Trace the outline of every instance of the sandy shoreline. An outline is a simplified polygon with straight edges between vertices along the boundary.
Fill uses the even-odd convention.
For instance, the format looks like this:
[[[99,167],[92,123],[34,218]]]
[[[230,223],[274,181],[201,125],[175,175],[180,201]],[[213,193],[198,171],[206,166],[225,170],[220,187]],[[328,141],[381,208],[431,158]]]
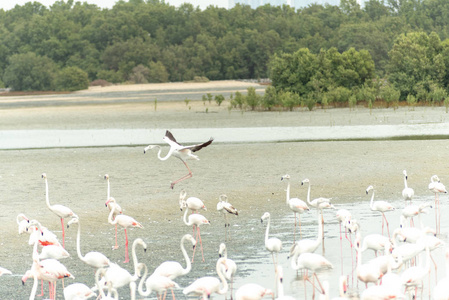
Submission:
[[[368,185],[374,185],[379,199],[400,201],[403,184],[402,170],[407,169],[410,184],[420,198],[433,200],[433,195],[426,189],[431,175],[438,174],[443,182],[449,182],[447,171],[447,153],[449,146],[447,140],[407,140],[402,141],[357,141],[235,144],[214,144],[198,153],[201,160],[189,163],[194,176],[169,190],[169,182],[186,174],[185,166],[177,160],[158,161],[155,151],[144,155],[141,147],[65,148],[9,151],[0,151],[1,181],[0,220],[2,224],[0,255],[0,266],[10,269],[16,275],[1,277],[2,287],[0,299],[24,299],[28,297],[32,283],[21,286],[20,277],[31,265],[31,247],[27,245],[27,236],[18,236],[15,218],[18,212],[37,219],[61,237],[59,220],[45,206],[45,187],[40,175],[45,172],[48,176],[51,202],[70,206],[82,219],[82,252],[101,251],[117,263],[123,260],[123,247],[117,251],[111,251],[114,235],[113,227],[107,223],[107,210],[104,206],[107,185],[102,176],[107,173],[111,179],[111,193],[124,208],[124,212],[142,222],[145,228],[130,230],[130,240],[141,236],[149,243],[149,251],[145,254],[139,251],[139,257],[150,264],[150,270],[166,259],[180,260],[179,240],[184,233],[191,233],[191,228],[183,224],[177,196],[183,187],[189,195],[203,198],[209,210],[203,214],[211,220],[211,225],[204,229],[205,263],[196,264],[191,274],[177,282],[182,286],[188,285],[194,278],[214,273],[218,247],[223,238],[223,218],[215,210],[219,195],[226,192],[231,203],[241,211],[239,217],[232,220],[235,239],[229,242],[230,254],[236,256],[243,265],[237,283],[242,284],[257,267],[248,262],[266,259],[250,257],[248,246],[264,250],[262,241],[264,228],[260,223],[260,216],[266,211],[271,211],[275,219],[291,225],[292,217],[285,205],[285,183],[279,180],[286,172],[292,176],[292,194],[305,198],[307,190],[298,183],[308,177],[313,185],[312,195],[332,197],[338,207],[368,201],[365,190]],[[95,105],[55,108],[32,108],[0,110],[0,130],[119,128],[195,128],[285,126],[318,126],[396,124],[409,124],[438,122],[447,123],[449,118],[442,107],[386,109],[331,109],[309,112],[304,109],[293,112],[251,112],[229,111],[212,103],[207,114],[202,101],[192,101],[190,110],[183,102],[158,104],[157,111],[151,104]],[[66,244],[73,257],[63,262],[75,273],[76,281],[93,284],[92,270],[77,259],[75,248],[75,230],[69,229]],[[273,232],[285,238],[284,259],[287,255],[293,234],[280,225],[273,225]],[[338,240],[335,231],[328,242],[335,246]],[[120,294],[122,299],[130,299],[126,287]],[[315,213],[309,213],[304,222],[315,219]],[[302,285],[300,279],[290,279],[295,283]],[[63,298],[59,284],[58,300]],[[125,266],[130,272],[133,266]],[[393,220],[392,227],[399,221]],[[119,240],[124,239],[122,231]]]

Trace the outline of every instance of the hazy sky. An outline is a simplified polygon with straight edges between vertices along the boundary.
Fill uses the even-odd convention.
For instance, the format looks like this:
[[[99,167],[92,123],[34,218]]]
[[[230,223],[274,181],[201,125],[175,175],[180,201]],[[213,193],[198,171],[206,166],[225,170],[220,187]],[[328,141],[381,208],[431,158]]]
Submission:
[[[195,7],[200,6],[201,9],[205,9],[207,6],[212,5],[220,7],[228,8],[228,0],[166,0],[165,2],[171,5],[178,6],[183,3],[187,2],[192,3]],[[35,2],[33,1],[39,2],[47,7],[53,4],[57,0],[32,0],[34,1],[28,0],[0,0],[0,9],[8,10],[12,8],[17,4],[19,5],[23,5],[28,2]],[[87,2],[91,4],[95,4],[102,8],[111,8],[115,4],[116,0],[75,0],[76,3],[78,1],[83,2]]]

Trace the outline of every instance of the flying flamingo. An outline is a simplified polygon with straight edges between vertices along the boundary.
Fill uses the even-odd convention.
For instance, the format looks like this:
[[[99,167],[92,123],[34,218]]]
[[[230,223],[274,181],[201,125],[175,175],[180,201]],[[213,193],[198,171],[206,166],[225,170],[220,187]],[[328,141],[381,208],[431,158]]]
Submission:
[[[29,223],[29,219],[22,213],[21,213],[17,215],[16,220],[16,221],[18,225],[18,229],[19,235],[25,232],[29,232],[27,230],[27,226]]]
[[[78,224],[77,239],[77,254],[80,260],[89,265],[95,268],[104,268],[109,266],[110,262],[108,258],[106,256],[99,252],[87,252],[84,257],[81,253],[80,246],[80,225],[79,218],[75,217],[70,220],[67,224],[68,229],[70,225],[74,223]]]
[[[204,257],[202,243],[200,232],[200,226],[204,224],[209,225],[210,223],[203,215],[199,214],[190,214],[187,221],[187,214],[188,210],[186,208],[184,215],[183,220],[186,225],[190,226],[194,225],[195,226],[197,230],[196,237],[196,242],[199,239],[202,255],[202,259],[204,263]],[[192,257],[192,262],[194,261],[194,257],[196,248],[195,246]]]
[[[67,300],[73,300],[88,299],[92,297],[96,297],[97,296],[89,287],[84,284],[80,283],[74,283],[64,288],[64,299]]]
[[[129,263],[128,245],[127,228],[130,227],[134,227],[143,228],[143,226],[133,218],[129,216],[121,214],[116,216],[114,220],[112,218],[115,212],[116,208],[117,207],[113,207],[110,213],[108,218],[108,222],[113,225],[118,224],[124,228],[126,241],[125,246],[125,259],[124,263]]]
[[[228,259],[227,254],[227,249],[225,244],[221,243],[219,247],[219,257],[224,257],[226,261],[226,265],[227,269],[224,270],[224,274],[226,279],[230,282],[231,300],[233,299],[232,293],[233,289],[233,283],[235,274],[237,270],[237,266],[236,264],[232,259]],[[224,265],[221,266],[224,268]]]
[[[404,180],[404,188],[402,191],[402,195],[405,201],[410,201],[410,205],[412,200],[412,199],[414,195],[414,191],[413,189],[408,187],[407,182],[408,177],[407,174],[406,170],[403,170]]]
[[[154,290],[157,294],[157,299],[162,299],[162,294],[167,292],[169,288],[172,292],[172,296],[175,300],[175,296],[172,288],[179,288],[178,284],[168,277],[159,275],[154,273],[144,280],[148,273],[148,269],[146,264],[140,263],[144,269],[144,274],[141,279],[138,287],[138,291],[140,295],[146,297],[150,295]],[[145,280],[146,291],[143,291],[143,284]],[[165,299],[165,295],[164,297],[163,299]]]
[[[153,273],[158,275],[167,277],[173,280],[179,276],[183,276],[187,274],[191,271],[191,263],[183,243],[187,240],[191,242],[194,247],[196,244],[196,240],[189,234],[185,234],[181,239],[180,247],[184,258],[186,262],[186,268],[183,268],[179,262],[173,261],[165,261],[155,269]]]
[[[183,294],[186,295],[193,293],[197,295],[203,295],[203,297],[207,296],[208,299],[214,293],[222,295],[227,293],[228,289],[228,284],[222,270],[221,266],[222,264],[226,266],[226,259],[223,257],[217,260],[216,267],[216,271],[219,277],[219,279],[215,277],[210,276],[202,277],[197,279],[190,285],[183,289]],[[220,282],[224,286],[220,289]]]
[[[226,228],[230,229],[230,225],[227,219],[228,214],[230,214],[238,216],[238,212],[232,204],[228,202],[227,197],[225,194],[223,194],[219,196],[219,200],[220,200],[217,204],[217,211],[224,215],[225,221],[225,226],[226,234],[225,238],[227,241],[228,234],[228,230],[226,230]],[[230,237],[230,232],[229,235]]]
[[[314,278],[316,278],[318,282],[320,289],[321,293],[324,294],[324,290],[322,285],[319,279],[315,273],[325,270],[332,269],[333,267],[332,263],[329,262],[326,258],[319,254],[313,253],[302,253],[292,264],[292,268],[295,270],[301,270],[305,269],[305,270],[313,272],[312,279],[313,277],[313,299],[315,296],[315,291]],[[305,274],[304,279],[310,281],[310,280]]]
[[[306,203],[298,198],[290,198],[290,175],[287,174],[281,177],[281,181],[286,179],[287,183],[286,198],[286,203],[289,207],[294,213],[295,220],[294,241],[295,242],[296,235],[296,231],[297,223],[296,214],[298,214],[298,218],[300,233],[300,238],[302,238],[301,225],[301,221],[300,216],[304,211],[308,211],[310,210]]]
[[[439,177],[437,175],[433,175],[431,178],[431,182],[428,186],[428,189],[435,194],[435,208],[436,228],[437,234],[441,233],[440,232],[440,219],[441,213],[440,208],[439,193],[447,193],[447,191],[445,187],[440,181]]]
[[[266,227],[265,238],[265,247],[272,255],[274,266],[276,267],[278,260],[277,261],[278,253],[281,251],[282,247],[282,241],[275,237],[269,238],[269,231],[271,218],[269,212],[265,212],[262,216],[261,218],[261,222],[262,224],[265,219],[268,219],[267,228]],[[274,253],[276,253],[276,260],[274,257]]]
[[[190,197],[186,199],[185,200],[187,193],[183,188],[180,193],[179,200],[180,210],[182,211],[186,207],[192,211],[198,213],[199,210],[202,209],[206,211],[207,211],[207,209],[202,200],[196,197]]]
[[[271,295],[273,299],[274,298],[274,294],[272,290],[265,288],[262,286],[258,284],[252,283],[248,283],[243,285],[237,290],[236,295],[236,300],[258,300],[262,299],[265,295]]]
[[[110,190],[109,175],[107,174],[106,173],[104,177],[107,181],[107,186],[108,184],[107,193],[107,198],[105,204],[106,207],[108,207],[109,211],[112,211],[112,209],[115,205],[115,212],[113,216],[113,219],[115,219],[115,216],[119,214],[122,214],[122,209],[118,203],[116,202],[115,198],[111,197],[110,196]],[[115,226],[115,245],[114,249],[118,249],[117,236],[117,223]]]
[[[63,246],[65,249],[65,238],[64,223],[63,219],[74,216],[75,215],[73,211],[69,208],[65,206],[57,204],[55,205],[50,205],[49,199],[48,188],[48,183],[46,173],[42,173],[42,178],[45,179],[46,189],[46,202],[47,206],[49,209],[51,211],[59,217],[61,221],[62,231],[62,236]]]
[[[396,209],[392,205],[386,201],[375,201],[374,203],[374,188],[371,184],[366,190],[366,194],[368,195],[369,191],[373,190],[372,191],[372,195],[370,203],[370,209],[373,211],[379,211],[382,215],[382,233],[383,235],[384,224],[384,220],[385,220],[387,227],[388,235],[390,238],[389,228],[389,224],[386,218],[384,213],[388,211],[392,211]]]
[[[159,160],[164,161],[168,159],[172,155],[180,159],[188,169],[189,173],[186,175],[171,183],[171,189],[173,189],[174,185],[180,182],[193,176],[191,171],[186,162],[186,160],[191,159],[199,160],[198,156],[197,156],[192,153],[198,151],[205,147],[206,147],[212,143],[213,139],[214,138],[210,138],[207,142],[195,145],[188,146],[184,146],[178,143],[170,131],[167,130],[165,135],[163,139],[166,143],[168,143],[170,147],[169,151],[165,157],[160,157],[162,149],[159,145],[148,145],[144,150],[144,154],[150,149],[159,148],[158,155]]]

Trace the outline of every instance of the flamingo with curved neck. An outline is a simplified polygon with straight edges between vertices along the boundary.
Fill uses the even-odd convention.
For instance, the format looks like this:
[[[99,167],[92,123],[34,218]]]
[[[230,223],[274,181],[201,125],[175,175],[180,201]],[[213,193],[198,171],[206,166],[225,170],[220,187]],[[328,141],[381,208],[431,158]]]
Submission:
[[[105,204],[106,208],[107,206],[110,212],[114,206],[116,207],[115,212],[113,216],[113,219],[115,219],[115,216],[119,214],[122,214],[122,209],[118,203],[116,201],[114,197],[110,197],[110,188],[109,175],[107,174],[106,173],[104,177],[107,181],[107,198]],[[112,249],[118,249],[117,236],[117,223],[115,226],[115,247]]]
[[[368,192],[372,190],[372,194],[370,202],[370,209],[374,211],[379,211],[382,215],[383,216],[382,221],[382,233],[383,235],[384,224],[384,220],[387,226],[388,235],[390,238],[389,228],[389,224],[384,213],[388,211],[396,210],[395,209],[391,204],[386,201],[374,201],[374,189],[372,185],[370,185],[366,190],[366,194],[370,193]]]
[[[203,262],[205,261],[204,258],[202,243],[200,232],[200,225],[204,224],[209,225],[210,223],[203,215],[199,214],[190,214],[187,221],[187,211],[189,210],[185,210],[184,216],[183,219],[184,223],[189,226],[195,226],[197,230],[196,239],[195,237],[196,243],[199,240],[201,248]],[[194,257],[196,248],[195,246],[192,257],[192,262],[194,261]]]
[[[271,219],[270,214],[269,212],[265,212],[263,216],[261,218],[261,222],[262,224],[265,219],[268,219],[267,223],[267,227],[265,233],[265,248],[270,252],[271,252],[274,265],[276,267],[277,263],[278,253],[281,251],[282,247],[282,241],[275,237],[269,238],[269,231]],[[274,253],[276,253],[276,258],[275,260]]]
[[[175,299],[175,294],[174,296],[173,288],[179,288],[178,284],[168,277],[160,275],[154,273],[147,278],[146,281],[145,279],[149,271],[145,263],[139,263],[144,269],[144,274],[141,279],[138,287],[138,291],[140,295],[146,297],[150,295],[154,290],[157,294],[157,298],[162,298],[161,294],[166,293],[168,289],[171,289],[173,299]],[[143,286],[144,280],[145,280],[146,291],[143,290]],[[165,295],[164,298],[165,300]]]
[[[188,294],[193,293],[197,295],[202,295],[208,298],[214,293],[222,295],[227,293],[228,289],[228,284],[222,270],[221,266],[222,264],[226,266],[226,259],[224,257],[217,259],[216,267],[216,271],[218,275],[219,279],[215,277],[208,276],[199,278],[200,279],[195,280],[192,284],[187,287],[183,289],[183,294],[187,295]],[[220,290],[220,282],[223,286]]]

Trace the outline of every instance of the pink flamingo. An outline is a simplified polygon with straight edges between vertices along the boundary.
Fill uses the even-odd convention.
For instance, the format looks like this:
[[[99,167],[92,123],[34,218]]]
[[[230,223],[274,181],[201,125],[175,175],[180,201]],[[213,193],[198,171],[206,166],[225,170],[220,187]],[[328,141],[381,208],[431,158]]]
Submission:
[[[134,227],[143,228],[143,226],[133,218],[129,216],[125,215],[116,215],[115,219],[113,221],[112,217],[115,213],[116,207],[113,207],[110,213],[108,218],[108,222],[113,225],[118,224],[124,228],[126,241],[125,246],[126,246],[125,253],[125,259],[124,263],[129,263],[128,245],[127,228],[130,227]]]
[[[148,273],[148,269],[146,264],[140,263],[144,269],[144,274],[141,279],[138,287],[138,291],[140,295],[146,297],[150,295],[154,290],[157,294],[157,298],[162,300],[162,294],[167,292],[169,288],[172,292],[172,296],[174,300],[175,300],[175,296],[172,288],[179,288],[178,284],[168,277],[159,275],[154,273],[145,280],[146,290],[145,292],[143,289],[144,280]],[[164,295],[163,299],[165,299]]]
[[[403,170],[404,180],[404,188],[402,192],[402,195],[405,201],[410,201],[410,205],[411,204],[412,199],[414,196],[414,191],[412,188],[408,187],[407,182],[408,177],[407,174],[406,170]]]
[[[17,215],[16,220],[16,221],[18,225],[18,229],[19,235],[25,232],[29,232],[27,231],[27,227],[29,223],[29,219],[22,213],[21,213]]]
[[[181,190],[180,194],[179,199],[180,210],[182,211],[186,207],[192,211],[198,213],[199,210],[202,209],[206,211],[207,211],[207,209],[202,200],[196,197],[190,197],[186,199],[185,200],[187,193],[185,190]]]
[[[65,238],[64,223],[63,219],[74,216],[75,215],[73,211],[69,208],[65,206],[57,204],[55,205],[50,205],[48,191],[48,184],[47,177],[45,173],[43,173],[41,177],[45,179],[46,189],[46,202],[47,206],[49,209],[51,211],[59,217],[61,221],[62,230],[62,234],[63,246],[65,249]]]
[[[438,235],[440,232],[440,217],[441,213],[440,208],[439,193],[447,193],[447,191],[445,187],[440,181],[439,177],[437,175],[433,175],[431,178],[431,182],[428,186],[428,189],[435,194],[435,209],[436,227],[436,231]]]
[[[67,300],[88,299],[92,297],[96,297],[97,296],[89,287],[84,284],[80,283],[74,283],[64,288],[64,299]]]
[[[159,145],[148,145],[144,150],[144,154],[150,149],[159,148],[158,155],[159,160],[164,161],[168,159],[172,155],[180,159],[188,169],[189,173],[186,175],[171,183],[171,189],[173,189],[174,185],[180,182],[193,176],[190,169],[185,161],[191,159],[199,160],[198,156],[197,156],[192,153],[198,151],[207,146],[211,144],[214,138],[210,138],[207,142],[195,145],[188,146],[184,146],[178,143],[170,131],[167,130],[165,135],[163,139],[166,143],[168,143],[170,147],[169,151],[165,157],[160,156],[162,150]]]
[[[392,211],[396,209],[392,205],[386,201],[375,201],[374,203],[374,189],[372,185],[371,185],[366,189],[366,193],[368,196],[369,191],[372,190],[372,195],[370,203],[370,209],[374,211],[379,211],[382,215],[383,216],[382,221],[382,233],[383,235],[384,223],[384,219],[387,226],[388,235],[390,238],[389,228],[389,224],[386,218],[384,213],[388,211]]]
[[[107,173],[104,177],[107,181],[108,186],[107,191],[107,198],[105,204],[106,208],[107,206],[110,212],[114,206],[116,207],[115,212],[113,216],[113,219],[115,219],[115,216],[119,214],[122,214],[122,209],[118,203],[116,202],[115,198],[111,197],[110,196],[110,189],[109,176]],[[117,223],[115,226],[115,245],[114,249],[118,249],[117,236]]]
[[[228,214],[238,216],[238,212],[236,208],[230,203],[228,201],[227,195],[223,194],[219,196],[219,200],[220,200],[217,204],[217,211],[224,215],[225,221],[225,232],[226,230],[225,237],[226,241],[228,238],[228,229],[229,231],[229,239],[231,236],[230,229],[230,225],[227,219]]]
[[[273,299],[274,298],[274,294],[272,290],[263,287],[263,286],[253,283],[249,283],[242,285],[236,292],[236,300],[258,300],[262,299],[265,295],[271,295]]]
[[[188,210],[186,209],[185,211],[183,220],[186,225],[190,226],[194,225],[196,227],[197,231],[196,237],[195,239],[197,242],[199,238],[201,249],[203,262],[205,261],[204,258],[202,243],[200,232],[200,225],[204,224],[209,225],[210,223],[203,215],[199,214],[190,214],[187,221],[187,214]],[[192,262],[194,261],[194,257],[196,248],[195,246],[192,257]]]

